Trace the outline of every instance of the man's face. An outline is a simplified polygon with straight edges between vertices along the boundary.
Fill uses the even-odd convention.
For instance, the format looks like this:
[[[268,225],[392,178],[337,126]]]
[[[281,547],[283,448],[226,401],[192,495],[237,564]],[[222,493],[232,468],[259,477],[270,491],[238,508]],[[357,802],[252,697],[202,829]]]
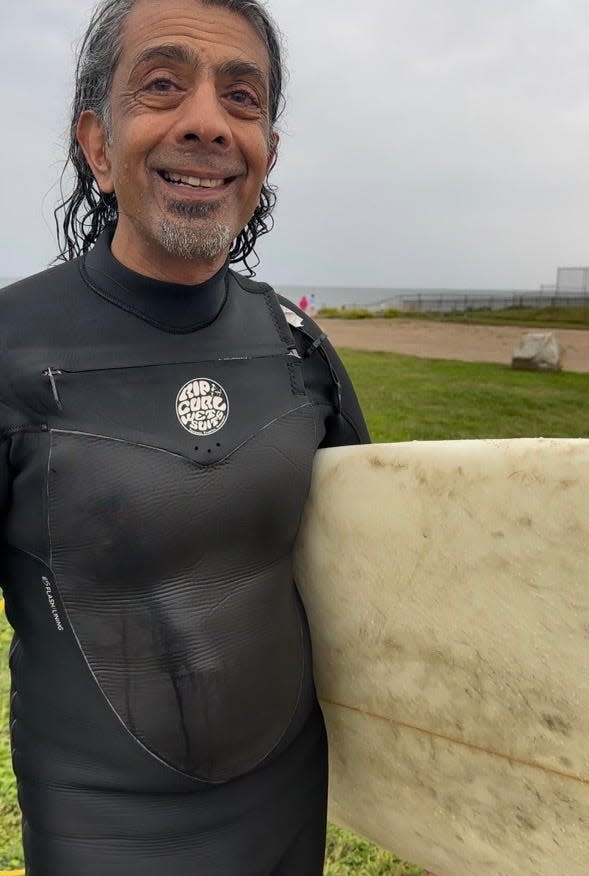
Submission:
[[[159,265],[164,277],[171,264],[183,259],[207,261],[217,266],[225,259],[231,242],[249,221],[259,201],[260,191],[273,156],[270,145],[269,100],[269,57],[264,43],[246,19],[222,7],[201,5],[199,0],[139,0],[126,21],[122,55],[114,75],[111,93],[111,126],[106,135],[92,113],[82,114],[78,135],[102,191],[116,193],[120,215],[112,251],[131,268],[144,264]]]

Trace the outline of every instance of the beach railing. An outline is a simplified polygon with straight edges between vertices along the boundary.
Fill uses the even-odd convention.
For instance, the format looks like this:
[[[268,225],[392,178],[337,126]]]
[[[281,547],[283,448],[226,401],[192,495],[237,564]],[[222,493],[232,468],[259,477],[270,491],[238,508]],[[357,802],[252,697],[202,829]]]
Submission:
[[[576,294],[544,294],[536,292],[523,292],[506,296],[477,294],[465,292],[464,294],[424,293],[406,294],[400,295],[397,299],[398,308],[405,311],[426,312],[462,312],[472,310],[502,310],[512,308],[526,308],[541,309],[551,307],[589,307],[589,294],[582,293]]]

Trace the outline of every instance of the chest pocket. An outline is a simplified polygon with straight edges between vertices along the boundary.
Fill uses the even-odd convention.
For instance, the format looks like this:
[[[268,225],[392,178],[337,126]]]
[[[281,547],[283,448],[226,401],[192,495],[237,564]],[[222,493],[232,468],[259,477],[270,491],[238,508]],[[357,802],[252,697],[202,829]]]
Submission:
[[[283,355],[230,359],[72,370],[55,367],[47,368],[37,388],[38,406],[50,412],[50,421],[58,430],[92,434],[144,444],[184,455],[202,465],[217,463],[275,420],[307,403],[299,359]]]

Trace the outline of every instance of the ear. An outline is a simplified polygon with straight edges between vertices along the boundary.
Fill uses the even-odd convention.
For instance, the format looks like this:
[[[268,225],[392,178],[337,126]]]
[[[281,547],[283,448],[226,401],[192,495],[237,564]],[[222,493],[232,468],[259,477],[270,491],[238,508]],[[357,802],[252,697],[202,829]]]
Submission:
[[[103,124],[92,110],[82,112],[78,120],[76,132],[78,142],[91,169],[99,189],[105,194],[114,193],[114,187],[106,133]]]
[[[267,163],[267,173],[269,173],[273,166],[276,161],[277,155],[277,151],[280,140],[279,134],[275,131],[273,131],[270,136],[270,143],[268,156]]]

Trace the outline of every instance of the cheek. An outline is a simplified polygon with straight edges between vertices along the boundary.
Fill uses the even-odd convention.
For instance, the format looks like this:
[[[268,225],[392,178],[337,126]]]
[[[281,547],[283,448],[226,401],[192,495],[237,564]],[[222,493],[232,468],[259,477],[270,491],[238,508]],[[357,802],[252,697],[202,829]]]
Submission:
[[[254,176],[264,178],[267,172],[269,157],[268,133],[266,129],[259,128],[255,133],[252,132],[247,144],[247,151],[246,153],[250,170]]]
[[[118,161],[113,164],[113,170],[115,177],[115,184],[126,191],[128,197],[135,197],[139,199],[144,198],[145,178],[145,167],[140,153],[135,151],[131,148],[126,148],[124,153],[118,156]]]

